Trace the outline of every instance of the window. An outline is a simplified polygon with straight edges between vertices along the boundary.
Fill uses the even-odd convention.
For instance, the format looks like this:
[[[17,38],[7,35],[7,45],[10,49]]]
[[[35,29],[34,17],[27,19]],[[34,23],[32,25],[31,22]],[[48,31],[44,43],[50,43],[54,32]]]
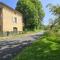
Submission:
[[[0,19],[2,16],[2,8],[0,8]]]
[[[15,23],[17,23],[17,18],[15,16]]]
[[[0,32],[2,28],[0,24]]]
[[[2,10],[0,7],[0,12],[1,14]]]
[[[13,23],[17,23],[17,17],[14,17],[13,19]]]

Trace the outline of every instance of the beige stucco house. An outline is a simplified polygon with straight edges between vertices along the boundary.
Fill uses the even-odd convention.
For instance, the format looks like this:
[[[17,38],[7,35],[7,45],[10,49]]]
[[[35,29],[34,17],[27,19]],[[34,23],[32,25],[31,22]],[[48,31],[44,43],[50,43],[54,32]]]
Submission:
[[[0,3],[0,32],[4,33],[2,34],[7,34],[7,35],[11,33],[19,33],[23,31],[23,19],[22,14],[12,8],[5,4],[1,2]]]

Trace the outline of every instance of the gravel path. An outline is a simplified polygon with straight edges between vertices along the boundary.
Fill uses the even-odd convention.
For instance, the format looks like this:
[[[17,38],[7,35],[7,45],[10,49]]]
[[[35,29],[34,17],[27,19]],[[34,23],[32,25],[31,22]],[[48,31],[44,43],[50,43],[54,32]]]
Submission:
[[[21,51],[24,47],[29,46],[31,45],[33,41],[34,41],[39,37],[41,37],[39,36],[43,34],[43,32],[39,32],[33,35],[31,35],[25,36],[21,38],[17,38],[14,40],[8,40],[2,41],[4,40],[0,41],[0,60],[11,60],[11,58]]]

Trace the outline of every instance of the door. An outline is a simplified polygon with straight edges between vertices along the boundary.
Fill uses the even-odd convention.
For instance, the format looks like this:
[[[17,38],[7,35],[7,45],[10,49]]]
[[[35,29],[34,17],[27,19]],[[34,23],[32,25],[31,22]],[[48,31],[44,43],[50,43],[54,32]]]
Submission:
[[[13,27],[13,32],[16,33],[17,33],[18,29],[17,31],[17,27]]]

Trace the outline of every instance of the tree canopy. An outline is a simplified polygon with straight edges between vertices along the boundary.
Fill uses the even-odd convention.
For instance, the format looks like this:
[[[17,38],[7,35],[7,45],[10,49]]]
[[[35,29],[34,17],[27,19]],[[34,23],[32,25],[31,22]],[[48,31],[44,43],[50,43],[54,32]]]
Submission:
[[[35,29],[39,29],[41,24],[41,20],[42,21],[45,14],[43,10],[42,5],[40,1],[41,0],[18,0],[16,8],[16,10],[22,13],[24,18],[23,23],[24,21],[24,28],[27,29],[34,30]]]
[[[60,5],[55,5],[49,4],[48,6],[50,10],[51,13],[52,11],[52,14],[56,17],[53,24],[52,23],[51,27],[55,26],[55,27],[60,29],[59,25],[60,27]]]

